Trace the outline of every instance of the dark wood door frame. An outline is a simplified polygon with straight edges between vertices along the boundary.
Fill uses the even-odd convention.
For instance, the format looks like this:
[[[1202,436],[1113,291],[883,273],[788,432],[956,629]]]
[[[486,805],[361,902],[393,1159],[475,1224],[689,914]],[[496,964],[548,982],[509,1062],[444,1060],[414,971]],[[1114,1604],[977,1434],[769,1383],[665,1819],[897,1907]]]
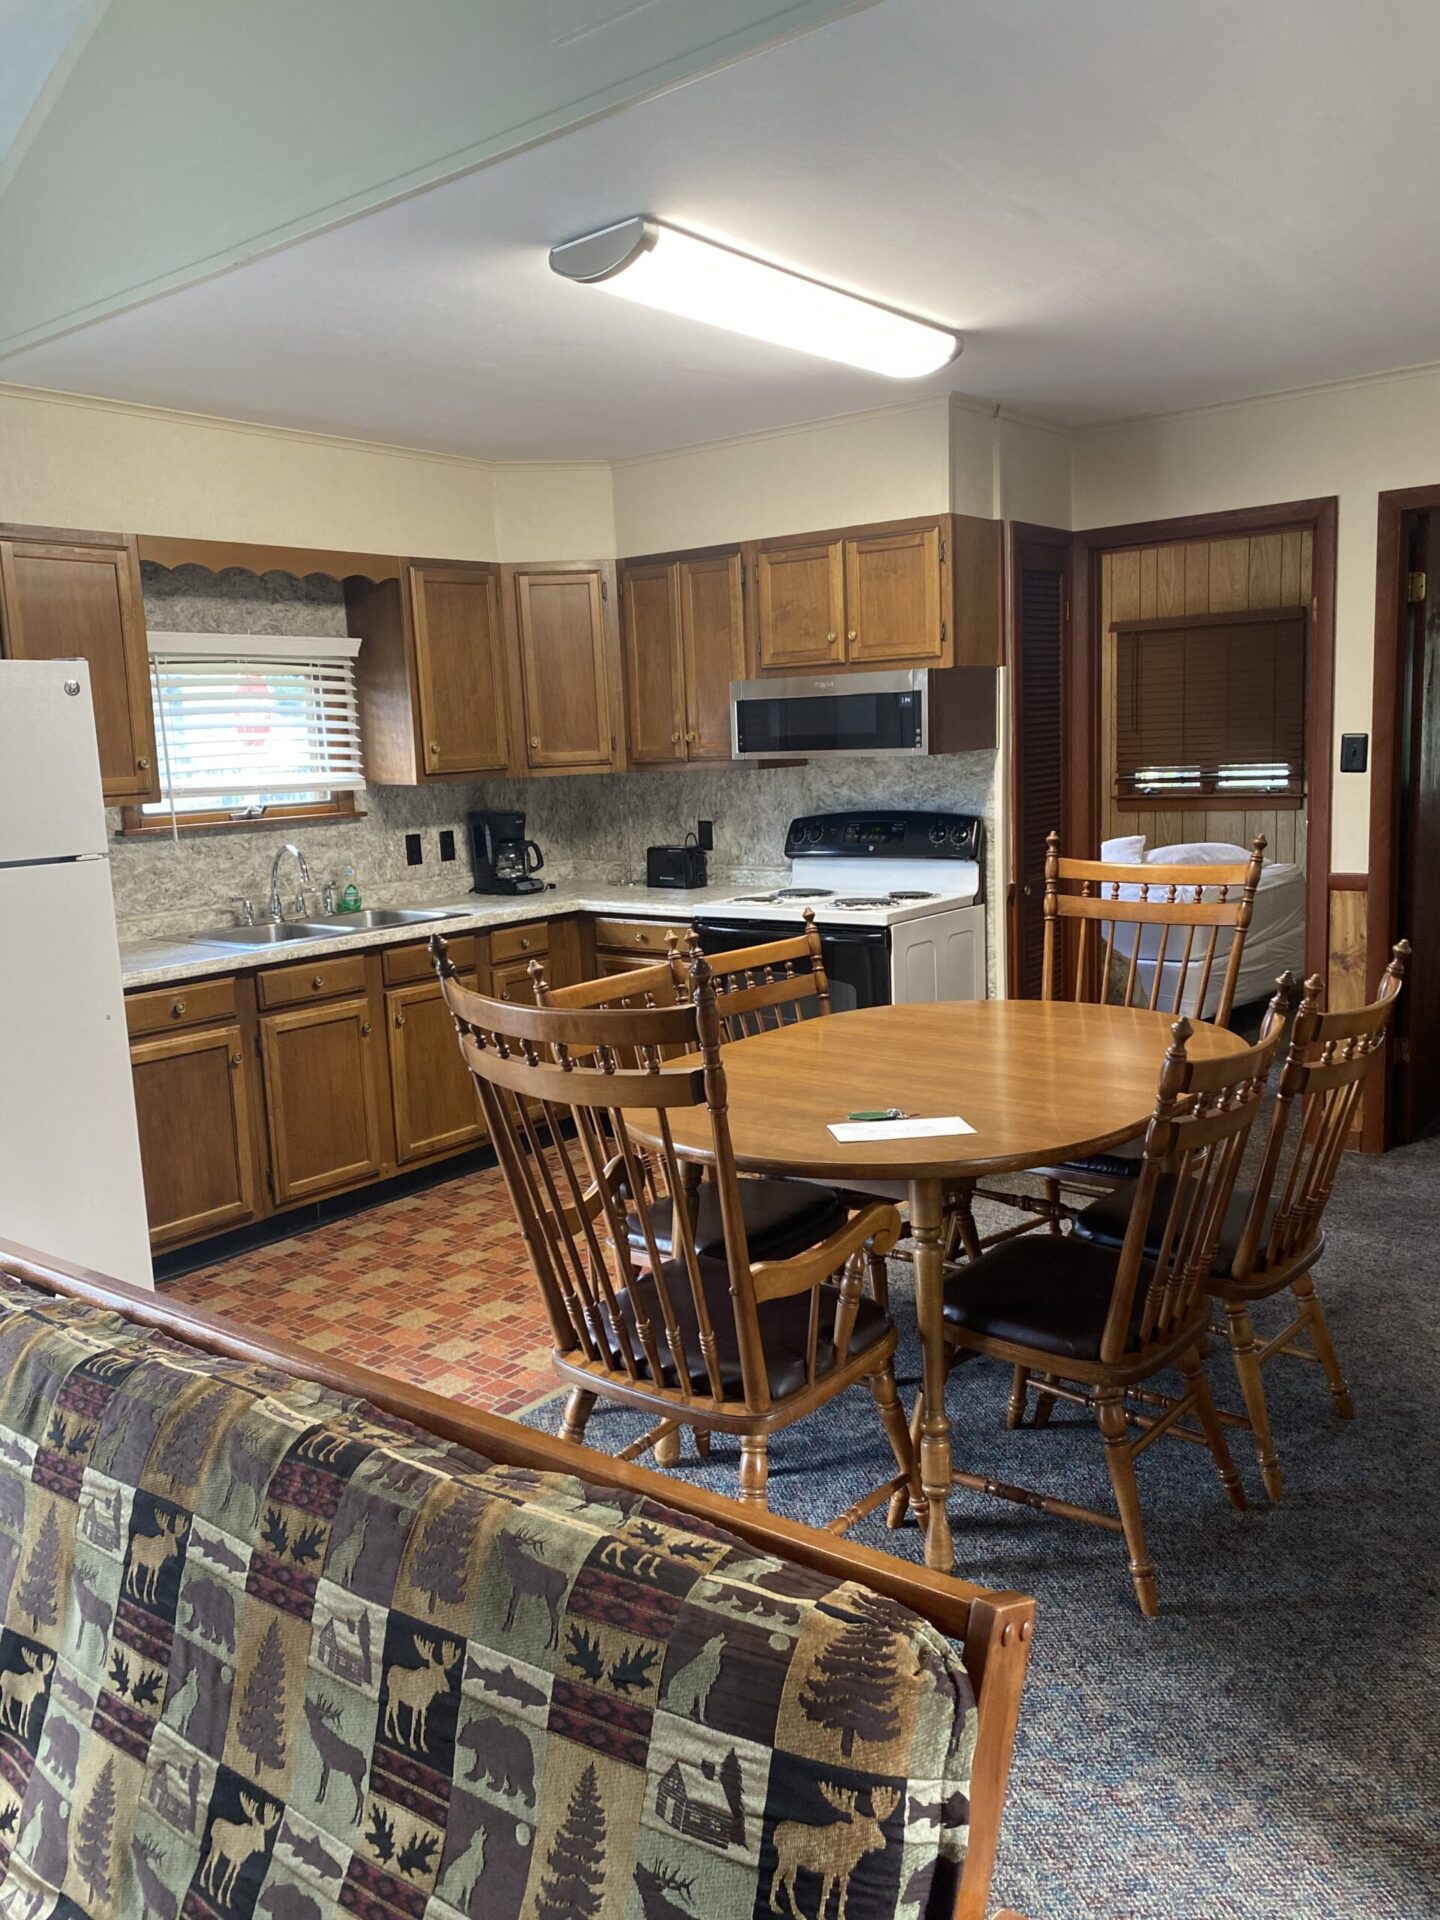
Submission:
[[[1214,539],[1308,527],[1314,535],[1309,659],[1307,663],[1307,739],[1306,972],[1326,974],[1329,948],[1329,891],[1331,843],[1336,547],[1339,499],[1332,496],[1084,530],[1074,534],[1072,596],[1075,665],[1069,690],[1077,723],[1069,737],[1066,808],[1075,844],[1088,848],[1098,845],[1103,769],[1100,764],[1101,708],[1100,558],[1107,551],[1181,541]]]
[[[1401,738],[1404,680],[1402,669],[1407,643],[1407,557],[1403,544],[1403,524],[1406,513],[1440,508],[1440,484],[1381,492],[1378,499],[1376,609],[1370,763],[1369,885],[1367,890],[1366,979],[1372,997],[1393,943],[1403,930],[1397,927],[1399,884]],[[1377,1076],[1383,1087],[1366,1105],[1365,1147],[1383,1151],[1390,1143],[1392,1118],[1390,1074]]]

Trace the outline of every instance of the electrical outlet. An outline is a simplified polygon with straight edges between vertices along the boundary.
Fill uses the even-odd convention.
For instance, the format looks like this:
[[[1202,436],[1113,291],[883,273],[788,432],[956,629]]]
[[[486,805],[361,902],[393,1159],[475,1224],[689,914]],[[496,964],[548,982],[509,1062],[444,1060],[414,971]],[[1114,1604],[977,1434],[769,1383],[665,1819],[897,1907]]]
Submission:
[[[439,833],[439,858],[441,862],[450,862],[456,858],[456,842],[454,829],[442,829]]]
[[[423,851],[421,834],[417,832],[408,832],[405,836],[405,852],[407,865],[412,867],[421,865],[423,861]]]
[[[1368,769],[1368,734],[1344,734],[1341,739],[1340,772],[1363,773]]]
[[[700,848],[708,852],[714,850],[714,830],[712,821],[703,819],[698,821],[697,837]]]

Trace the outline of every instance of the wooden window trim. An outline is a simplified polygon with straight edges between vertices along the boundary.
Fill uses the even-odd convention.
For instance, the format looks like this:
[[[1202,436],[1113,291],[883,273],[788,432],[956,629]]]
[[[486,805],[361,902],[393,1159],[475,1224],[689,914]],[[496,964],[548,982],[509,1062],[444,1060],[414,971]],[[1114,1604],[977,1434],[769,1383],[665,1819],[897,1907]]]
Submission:
[[[260,815],[237,817],[226,811],[193,811],[175,816],[181,833],[254,829],[270,826],[277,822],[308,819],[359,820],[367,816],[358,806],[354,792],[346,791],[332,795],[330,801],[268,806]],[[170,837],[173,831],[170,814],[143,815],[138,806],[125,806],[122,810],[121,837]]]

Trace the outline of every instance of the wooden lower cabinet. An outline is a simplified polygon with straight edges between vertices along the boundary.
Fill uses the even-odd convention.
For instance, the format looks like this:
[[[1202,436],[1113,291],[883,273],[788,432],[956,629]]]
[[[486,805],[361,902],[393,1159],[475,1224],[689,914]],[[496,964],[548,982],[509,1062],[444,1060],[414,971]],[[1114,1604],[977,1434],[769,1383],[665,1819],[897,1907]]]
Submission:
[[[261,1016],[261,1052],[271,1160],[272,1193],[277,1205],[318,1198],[379,1176],[382,1166],[376,1047],[370,1000],[358,996]]]
[[[239,1025],[225,1026],[131,1042],[131,1062],[152,1246],[159,1249],[245,1225],[257,1217],[256,1181],[244,1045]]]
[[[386,1027],[394,1114],[397,1162],[402,1165],[478,1144],[486,1137],[474,1086],[459,1051],[454,1023],[437,980],[390,989],[385,993]],[[462,975],[462,984],[475,988],[475,976]]]

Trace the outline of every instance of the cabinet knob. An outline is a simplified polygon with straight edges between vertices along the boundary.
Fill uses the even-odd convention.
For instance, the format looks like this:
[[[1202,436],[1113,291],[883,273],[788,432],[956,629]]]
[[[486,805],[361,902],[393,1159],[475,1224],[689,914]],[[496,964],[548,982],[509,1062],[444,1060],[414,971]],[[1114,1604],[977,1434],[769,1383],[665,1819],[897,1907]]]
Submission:
[[[323,976],[318,974],[312,977],[312,990],[319,991],[323,986]]]
[[[836,631],[832,630],[827,633],[827,641],[833,645],[837,640],[838,636]]]
[[[238,1069],[242,1064],[242,1053],[237,1050],[230,1055],[229,1065],[233,1068]]]
[[[362,1037],[370,1037],[372,1030],[371,1023],[367,1021],[362,1023],[360,1030]]]
[[[438,757],[440,753],[440,747],[438,742],[432,740],[428,742],[428,751],[432,757]]]
[[[403,1029],[406,1024],[406,1015],[402,1012],[397,1012],[394,1019],[394,1024],[397,1029]]]
[[[692,730],[685,735],[688,744],[693,744],[697,737],[696,732]]]
[[[635,936],[637,943],[641,945],[648,944],[649,940],[649,934],[643,931],[637,931]]]
[[[148,772],[150,767],[149,757],[141,756],[137,757],[136,766],[138,771],[144,772]]]
[[[672,744],[676,744],[680,743],[682,737],[680,733],[677,731],[672,733],[671,738]]]
[[[538,749],[541,743],[538,736],[532,735],[529,738],[529,747],[532,749]]]
[[[186,1001],[182,998],[174,1001],[171,1008],[172,1016],[177,1019],[182,1018],[186,1011]]]
[[[522,950],[529,950],[531,945],[531,940],[527,937],[521,937],[519,944]]]
[[[847,641],[853,643],[858,639],[858,635],[857,631],[852,629],[847,632]]]

